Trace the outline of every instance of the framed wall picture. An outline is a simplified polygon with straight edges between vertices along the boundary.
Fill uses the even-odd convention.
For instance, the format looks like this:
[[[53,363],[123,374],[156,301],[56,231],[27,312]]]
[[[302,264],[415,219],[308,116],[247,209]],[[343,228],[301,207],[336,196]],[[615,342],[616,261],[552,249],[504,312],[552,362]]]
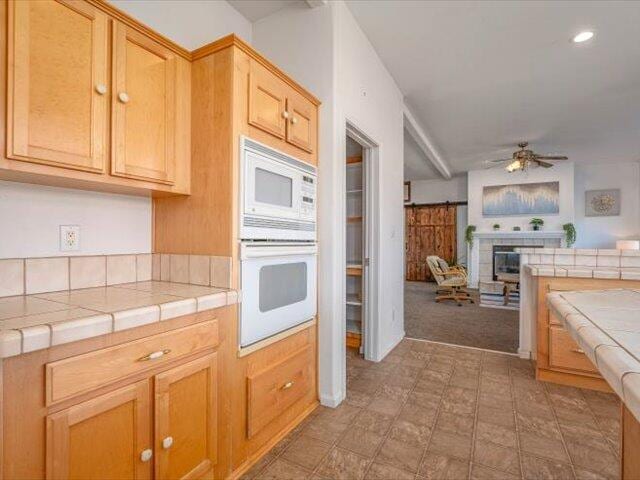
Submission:
[[[621,193],[620,189],[607,189],[603,190],[589,190],[585,192],[585,216],[589,217],[608,216],[619,216],[621,209]]]
[[[411,183],[407,181],[408,182],[404,182],[404,202],[407,203],[411,201]]]
[[[488,217],[500,216],[529,215],[539,214],[544,215],[559,214],[559,181],[551,182],[486,186],[483,189],[483,216]]]

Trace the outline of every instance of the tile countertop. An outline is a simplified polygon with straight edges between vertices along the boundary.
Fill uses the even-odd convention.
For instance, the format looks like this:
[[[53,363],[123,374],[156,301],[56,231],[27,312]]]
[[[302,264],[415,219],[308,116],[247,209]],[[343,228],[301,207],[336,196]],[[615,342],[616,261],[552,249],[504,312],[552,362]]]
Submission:
[[[145,281],[111,286],[0,298],[0,358],[4,358],[122,330],[228,305],[238,303],[239,295],[237,291],[197,285],[155,281]]]
[[[564,292],[556,292],[547,294],[547,304],[588,357],[597,367],[601,374],[633,414],[640,422],[640,290],[632,289],[616,289],[612,290]]]
[[[541,265],[533,264],[527,264],[523,266],[525,271],[536,277],[558,277],[581,278],[611,279],[634,280],[640,280],[640,268],[626,267],[605,267],[573,266]]]

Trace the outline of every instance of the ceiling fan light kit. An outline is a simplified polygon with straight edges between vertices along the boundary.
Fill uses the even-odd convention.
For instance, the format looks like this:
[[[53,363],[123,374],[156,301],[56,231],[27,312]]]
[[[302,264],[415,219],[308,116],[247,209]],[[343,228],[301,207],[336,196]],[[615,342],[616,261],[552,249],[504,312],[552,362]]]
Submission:
[[[505,167],[508,172],[524,171],[533,166],[547,168],[553,167],[555,165],[544,160],[560,161],[569,159],[565,156],[551,155],[540,155],[527,148],[529,142],[520,142],[517,146],[521,149],[514,152],[511,159],[503,159],[490,161],[490,163],[502,163],[509,162]]]

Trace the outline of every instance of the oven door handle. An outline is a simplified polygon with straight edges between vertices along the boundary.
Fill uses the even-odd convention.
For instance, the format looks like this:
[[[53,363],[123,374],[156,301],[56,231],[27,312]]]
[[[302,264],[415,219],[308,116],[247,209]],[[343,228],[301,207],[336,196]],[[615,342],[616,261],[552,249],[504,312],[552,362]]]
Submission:
[[[306,245],[304,244],[280,245],[258,245],[244,244],[244,243],[240,245],[240,256],[241,260],[252,258],[276,257],[287,256],[310,255],[317,255],[317,244]]]

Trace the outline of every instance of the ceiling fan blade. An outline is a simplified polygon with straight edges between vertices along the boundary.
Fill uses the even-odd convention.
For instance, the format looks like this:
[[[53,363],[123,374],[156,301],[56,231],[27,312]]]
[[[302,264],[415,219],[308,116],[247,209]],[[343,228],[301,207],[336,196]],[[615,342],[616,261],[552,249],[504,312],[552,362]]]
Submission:
[[[568,158],[567,156],[563,156],[543,155],[536,155],[536,159],[553,160],[568,160]]]
[[[511,161],[513,161],[513,158],[508,158],[504,159],[499,159],[486,161],[489,163],[501,163]]]
[[[540,166],[545,168],[549,168],[553,167],[553,164],[543,161],[539,160],[540,157],[537,157],[539,158],[532,161],[534,161]]]

